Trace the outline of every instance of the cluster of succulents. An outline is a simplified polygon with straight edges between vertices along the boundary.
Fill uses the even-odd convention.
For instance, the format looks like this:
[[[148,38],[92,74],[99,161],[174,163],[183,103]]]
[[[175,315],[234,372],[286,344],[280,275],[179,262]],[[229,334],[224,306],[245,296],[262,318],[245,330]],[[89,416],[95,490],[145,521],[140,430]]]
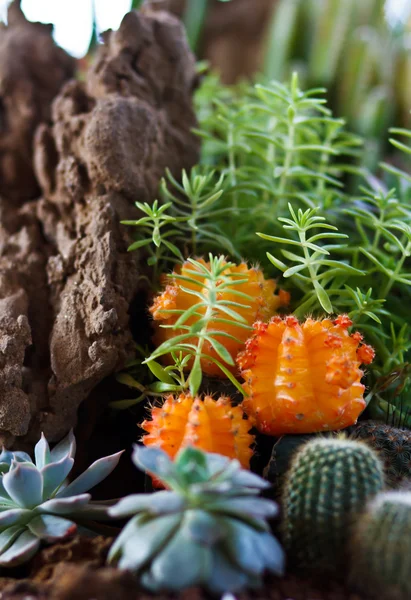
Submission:
[[[173,462],[161,449],[136,446],[132,457],[136,465],[162,481],[168,489],[151,495],[137,494],[126,497],[108,511],[112,517],[132,517],[112,546],[108,561],[138,574],[142,584],[151,591],[177,590],[194,585],[202,585],[213,593],[220,593],[238,591],[245,587],[259,587],[263,576],[268,571],[280,576],[284,571],[284,553],[279,543],[271,532],[267,520],[277,516],[278,506],[271,500],[257,497],[258,493],[270,486],[266,481],[241,467],[239,462],[217,454],[203,452],[193,448],[182,449]]]
[[[92,502],[88,490],[106,478],[117,465],[122,452],[98,460],[73,481],[68,482],[67,478],[73,467],[76,447],[74,435],[70,434],[51,450],[43,435],[35,447],[35,462],[26,453],[3,450],[0,456],[1,477],[0,484],[0,565],[9,567],[20,564],[30,559],[38,550],[42,543],[51,543],[72,535],[79,524],[89,528],[88,520],[96,521],[109,518],[108,511],[109,505]]]

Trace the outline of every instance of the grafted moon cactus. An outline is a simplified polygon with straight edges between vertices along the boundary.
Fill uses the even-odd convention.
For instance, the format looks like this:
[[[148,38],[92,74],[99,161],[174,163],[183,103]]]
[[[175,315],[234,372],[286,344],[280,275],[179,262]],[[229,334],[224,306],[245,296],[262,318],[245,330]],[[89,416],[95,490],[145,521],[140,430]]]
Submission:
[[[272,435],[291,433],[308,433],[342,429],[355,423],[359,415],[365,408],[363,394],[365,387],[361,382],[363,372],[360,368],[361,364],[369,364],[374,358],[373,348],[362,343],[361,333],[350,334],[348,328],[353,324],[347,316],[342,315],[333,321],[329,319],[319,320],[307,319],[302,325],[293,315],[285,318],[273,317],[268,324],[258,322],[254,325],[255,333],[247,342],[245,351],[239,354],[237,361],[245,381],[244,388],[248,395],[243,402],[243,408],[261,432]]]
[[[234,459],[238,459],[243,468],[248,468],[253,451],[250,447],[254,441],[254,436],[249,433],[250,427],[249,421],[245,419],[242,409],[231,405],[230,397],[222,396],[216,400],[209,396],[202,398],[183,393],[178,396],[168,396],[161,407],[152,407],[151,412],[151,420],[145,420],[141,426],[147,433],[142,439],[144,445],[157,447],[165,451],[170,458],[174,458],[180,449],[189,446],[195,447],[207,452],[215,452]]]

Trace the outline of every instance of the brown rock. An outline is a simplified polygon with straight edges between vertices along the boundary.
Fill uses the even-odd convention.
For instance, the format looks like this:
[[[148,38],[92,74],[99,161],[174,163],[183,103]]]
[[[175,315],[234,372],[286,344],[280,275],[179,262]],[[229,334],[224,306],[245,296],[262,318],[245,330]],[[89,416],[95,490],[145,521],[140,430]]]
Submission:
[[[52,26],[39,23],[31,23],[26,20],[20,8],[20,2],[15,0],[8,9],[8,26],[0,25],[0,194],[20,203],[25,200],[38,196],[40,190],[34,175],[32,161],[32,144],[34,132],[38,123],[49,121],[51,103],[64,82],[73,76],[75,68],[75,60],[60,48],[55,45],[51,36]]]
[[[136,253],[127,253],[130,231],[119,222],[137,216],[134,200],[151,201],[155,196],[160,178],[167,166],[178,176],[183,168],[189,168],[197,161],[199,143],[190,128],[196,124],[191,99],[196,80],[194,59],[188,50],[180,23],[168,14],[147,12],[143,15],[128,13],[116,33],[108,33],[86,84],[74,81],[67,83],[53,104],[51,125],[41,124],[35,136],[35,169],[44,197],[17,212],[5,201],[1,216],[0,245],[0,274],[5,271],[4,284],[0,278],[0,299],[5,298],[4,331],[0,329],[0,348],[7,348],[7,363],[0,376],[0,429],[7,435],[25,435],[28,442],[37,441],[41,430],[51,441],[60,438],[75,423],[78,406],[98,383],[123,365],[133,345],[129,325],[129,307],[138,290],[139,273]]]

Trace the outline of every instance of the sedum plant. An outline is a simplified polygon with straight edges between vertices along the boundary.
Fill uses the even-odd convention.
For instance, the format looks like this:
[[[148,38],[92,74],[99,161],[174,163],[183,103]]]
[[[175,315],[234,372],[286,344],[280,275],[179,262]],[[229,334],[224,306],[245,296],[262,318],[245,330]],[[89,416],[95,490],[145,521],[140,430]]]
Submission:
[[[256,497],[270,485],[258,476],[242,469],[237,461],[215,454],[208,454],[193,448],[187,448],[180,452],[173,463],[161,449],[134,446],[133,460],[137,467],[157,477],[169,489],[151,495],[137,494],[125,498],[109,510],[111,517],[132,517],[112,546],[108,560],[120,568],[135,572],[143,586],[156,593],[163,590],[176,591],[194,585],[204,585],[212,593],[236,592],[246,587],[261,586],[263,574],[268,571],[281,576],[284,569],[284,552],[270,531],[267,520],[277,515],[277,506],[273,501]]]
[[[0,457],[1,470],[0,491],[0,566],[11,567],[29,560],[38,550],[43,542],[50,543],[73,534],[79,525],[89,520],[108,519],[108,505],[92,502],[88,490],[96,485],[109,475],[119,462],[121,452],[98,460],[70,484],[66,480],[73,466],[76,446],[74,436],[71,431],[52,451],[43,435],[35,447],[35,462],[31,460],[30,456],[24,453],[3,451]]]

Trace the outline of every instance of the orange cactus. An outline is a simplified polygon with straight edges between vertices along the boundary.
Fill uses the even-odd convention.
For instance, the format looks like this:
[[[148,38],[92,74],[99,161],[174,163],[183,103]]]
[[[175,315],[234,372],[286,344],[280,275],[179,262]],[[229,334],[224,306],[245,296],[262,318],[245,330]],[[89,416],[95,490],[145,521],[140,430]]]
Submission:
[[[254,325],[255,333],[247,342],[245,350],[236,358],[245,381],[244,388],[248,395],[243,402],[243,408],[261,432],[272,435],[280,435],[288,433],[309,433],[321,431],[342,429],[355,423],[359,415],[365,408],[363,394],[365,387],[361,382],[363,372],[360,368],[361,363],[370,364],[374,357],[374,349],[362,343],[361,333],[349,334],[348,329],[353,323],[347,316],[342,315],[333,321],[326,319],[318,321],[309,318],[301,325],[293,315],[282,319],[275,316],[267,325],[259,322]]]
[[[274,280],[266,280],[261,270],[255,267],[249,268],[244,262],[237,266],[228,265],[223,274],[233,278],[232,291],[226,288],[219,295],[219,299],[229,302],[238,302],[248,306],[240,307],[235,306],[235,311],[245,319],[245,323],[251,327],[256,320],[268,320],[280,306],[287,305],[289,301],[289,293],[280,290],[279,294],[275,295],[276,284]],[[189,273],[190,278],[198,283],[183,281],[182,285],[178,279],[172,279],[161,294],[156,297],[150,311],[156,324],[155,342],[158,346],[165,341],[182,333],[179,329],[159,327],[161,324],[169,326],[175,324],[180,314],[166,312],[172,310],[185,311],[198,302],[198,298],[183,290],[182,287],[199,292],[207,292],[207,283],[200,269],[187,261],[173,273],[186,277]],[[214,330],[221,331],[223,335],[216,334],[212,336],[226,348],[234,360],[249,335],[249,330],[237,322],[230,315],[224,314],[225,322],[211,322]],[[208,375],[220,377],[224,375],[214,362],[203,358],[201,362],[202,371]],[[192,326],[204,315],[206,308],[203,307],[185,321],[185,325]],[[202,351],[206,355],[216,359],[221,360],[209,342],[205,341]],[[252,299],[248,300],[238,296],[237,291],[247,295]],[[208,268],[210,264],[199,258],[198,262]],[[163,359],[167,362],[170,357],[166,355]],[[236,367],[228,367],[233,373]],[[247,279],[242,284],[237,281]],[[223,334],[228,334],[236,338],[228,337]],[[187,367],[193,366],[191,361]]]
[[[146,420],[140,425],[147,433],[141,440],[147,446],[161,447],[172,459],[182,447],[193,446],[207,452],[219,453],[230,458],[237,458],[244,468],[249,468],[249,463],[253,452],[250,447],[254,441],[254,436],[248,433],[250,428],[249,422],[243,418],[243,410],[239,407],[232,407],[229,397],[221,396],[217,401],[208,395],[203,399],[183,393],[177,397],[169,395],[161,407],[152,407],[151,412],[151,420]]]

